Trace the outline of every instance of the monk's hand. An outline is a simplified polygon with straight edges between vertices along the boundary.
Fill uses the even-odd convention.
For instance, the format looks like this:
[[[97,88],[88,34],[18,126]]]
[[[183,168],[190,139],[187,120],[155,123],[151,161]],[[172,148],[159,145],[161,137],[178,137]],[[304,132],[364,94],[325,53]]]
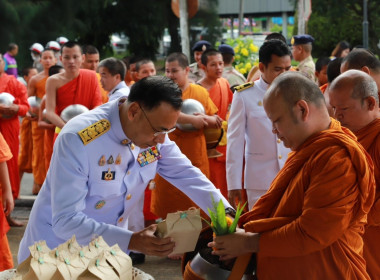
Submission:
[[[29,111],[28,111],[25,116],[25,118],[26,118],[31,121],[37,121],[38,119],[38,117],[36,116],[32,116]]]
[[[167,256],[172,253],[175,245],[171,237],[164,238],[160,238],[154,235],[157,227],[156,223],[146,228],[141,231],[133,233],[130,241],[128,249],[131,250],[140,252],[148,255],[161,256]]]
[[[240,188],[239,190],[229,190],[228,193],[228,198],[229,202],[234,209],[237,209],[237,204],[243,205],[242,197]]]
[[[13,117],[18,114],[19,108],[20,107],[16,104],[12,104],[9,106],[0,106],[0,114],[4,116],[2,117],[9,118]]]
[[[219,256],[221,261],[229,260],[245,254],[250,253],[258,252],[259,244],[259,233],[254,233],[246,232],[242,229],[238,228],[235,233],[221,236],[215,236],[212,242],[208,242],[208,247],[214,248],[211,254]]]
[[[4,209],[4,214],[8,217],[13,210],[14,208],[14,201],[11,190],[6,189],[8,190],[3,190],[2,201]]]
[[[222,118],[217,115],[213,116],[216,118],[216,124],[217,128],[221,128],[223,120]]]
[[[207,116],[205,114],[199,113],[194,113],[191,119],[191,123],[194,127],[194,128],[198,129],[202,129],[208,125],[207,120]]]

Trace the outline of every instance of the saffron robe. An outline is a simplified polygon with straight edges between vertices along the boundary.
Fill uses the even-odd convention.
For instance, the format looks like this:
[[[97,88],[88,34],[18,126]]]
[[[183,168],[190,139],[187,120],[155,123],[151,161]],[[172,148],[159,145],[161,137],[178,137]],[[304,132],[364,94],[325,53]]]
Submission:
[[[230,88],[230,86],[227,80],[223,78],[219,78],[216,83],[209,91],[210,97],[213,102],[218,108],[218,116],[224,120],[228,119],[229,108],[232,101],[233,94]],[[226,175],[226,145],[222,146],[218,145],[216,149],[224,155],[216,158],[209,158],[210,174],[210,179],[215,186],[220,189],[222,193],[227,199],[228,193]]]
[[[192,207],[198,207],[195,203],[183,193],[157,174],[155,178],[156,186],[152,193],[151,209],[153,213],[162,218],[166,218],[167,214],[173,212],[186,210]],[[207,154],[206,143],[203,129],[194,131],[183,131],[178,128],[168,135],[170,139],[175,142],[180,149],[182,153],[186,155],[194,166],[199,168],[203,174],[209,177],[209,164]],[[218,110],[217,108],[210,98],[207,89],[195,84],[190,84],[188,88],[182,93],[182,99],[194,99],[200,102],[203,106],[207,115],[215,115]]]
[[[80,104],[86,106],[90,110],[102,104],[102,98],[101,94],[98,80],[95,72],[90,70],[84,69],[80,69],[80,74],[76,78],[62,86],[57,90],[56,103],[56,112],[59,116],[64,109],[70,105],[76,104]]]
[[[2,196],[2,187],[0,184],[0,271],[1,271],[13,268],[13,260],[11,252],[9,246],[6,234],[10,228],[6,220],[6,217],[4,213],[4,209],[2,201],[3,201]],[[1,133],[0,134],[0,163],[11,160],[12,156],[11,152],[8,146]]]
[[[20,124],[18,116],[25,116],[25,115],[29,108],[29,105],[27,99],[27,91],[26,87],[13,76],[8,75],[4,72],[0,77],[0,92],[7,92],[11,94],[15,97],[14,104],[17,104],[19,107],[18,113],[11,118],[0,118],[0,132],[3,136],[9,147],[13,156],[10,160],[7,161],[7,165],[14,199],[18,198],[20,189],[20,183],[18,162],[19,146],[19,142]]]
[[[330,128],[311,136],[295,151],[291,152],[283,168],[276,177],[267,193],[260,198],[250,212],[242,216],[240,221],[247,232],[260,232],[259,249],[257,256],[257,276],[259,280],[274,279],[303,279],[370,279],[366,271],[365,262],[362,255],[363,247],[362,236],[367,219],[367,215],[373,203],[375,195],[375,185],[372,161],[362,146],[358,144],[355,137],[348,129],[341,127],[339,122],[332,120]]]
[[[57,91],[56,98],[56,106],[55,111],[58,116],[60,116],[63,110],[67,107],[74,104],[80,104],[85,106],[90,110],[102,104],[102,98],[99,83],[95,72],[91,70],[84,69],[80,69],[80,74],[74,79],[60,87]],[[54,141],[58,134],[56,132],[54,139]]]
[[[32,128],[33,150],[32,164],[33,170],[34,182],[37,184],[42,185],[44,181],[46,176],[47,170],[45,166],[45,156],[44,149],[45,129],[38,127],[38,121],[32,121]],[[46,88],[45,90],[46,82],[49,76],[47,76],[36,82],[35,87],[36,98],[37,97],[41,99],[45,96]]]
[[[371,157],[374,164],[376,187],[375,201],[368,215],[368,221],[363,238],[364,242],[364,249],[363,253],[367,264],[367,271],[372,280],[380,279],[380,244],[379,240],[380,236],[380,119],[376,119],[355,133],[359,141],[369,154]]]
[[[19,171],[24,172],[31,173],[32,171],[32,155],[33,151],[32,132],[32,127],[31,122],[28,118],[23,118],[21,123],[20,132],[20,151],[18,161]]]
[[[325,84],[321,86],[320,87],[321,92],[324,94],[328,86],[328,83]]]
[[[109,92],[103,89],[100,81],[101,77],[99,73],[96,73],[96,74],[98,81],[101,94],[102,98],[102,102],[103,104],[109,101],[108,93]]]

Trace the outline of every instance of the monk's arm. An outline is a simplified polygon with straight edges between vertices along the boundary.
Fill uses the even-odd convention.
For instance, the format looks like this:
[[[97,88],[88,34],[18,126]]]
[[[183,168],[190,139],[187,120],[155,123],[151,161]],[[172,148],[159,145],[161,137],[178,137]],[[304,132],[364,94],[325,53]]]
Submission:
[[[299,199],[303,199],[303,210],[300,216],[288,224],[261,234],[259,243],[260,253],[264,256],[279,257],[288,257],[305,255],[322,250],[334,243],[345,234],[352,221],[355,209],[359,204],[360,196],[357,183],[356,171],[351,161],[348,157],[345,150],[332,147],[316,160],[310,160],[303,168],[303,173],[302,178],[298,178],[298,182],[292,182],[290,188],[298,184]],[[304,194],[302,194],[302,188],[304,188]]]
[[[65,124],[65,122],[55,113],[56,105],[56,96],[58,88],[57,83],[58,81],[52,76],[47,79],[46,86],[46,116],[49,121],[56,126],[60,128],[62,128]]]
[[[35,77],[32,77],[28,85],[27,91],[28,93],[28,97],[33,96],[37,95],[36,94],[36,90],[35,85],[36,85],[36,81]]]
[[[49,123],[45,121],[46,116],[45,117],[43,113],[43,112],[46,107],[46,97],[44,96],[41,101],[41,103],[39,108],[38,121],[38,127],[46,129],[54,129],[55,127],[54,125]],[[45,116],[46,114],[46,112],[45,111]]]
[[[5,161],[4,162],[0,162],[0,184],[2,191],[2,201],[5,215],[8,216],[13,210],[14,206],[14,202],[12,194],[10,182],[9,178],[7,165]]]

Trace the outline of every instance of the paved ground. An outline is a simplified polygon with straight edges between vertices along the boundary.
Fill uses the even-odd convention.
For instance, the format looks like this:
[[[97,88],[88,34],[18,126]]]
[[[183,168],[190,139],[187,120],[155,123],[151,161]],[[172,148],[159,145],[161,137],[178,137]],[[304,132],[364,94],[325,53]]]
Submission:
[[[151,275],[157,280],[162,280],[166,279],[177,280],[182,279],[181,268],[181,260],[171,260],[166,258],[152,257],[148,256],[144,264],[137,265],[138,268]],[[21,183],[20,199],[16,201],[16,206],[11,216],[22,221],[26,224],[28,221],[29,214],[35,198],[32,194],[32,185],[33,179],[31,174],[25,174]],[[25,227],[19,228],[14,227],[7,233],[15,265],[17,267],[17,255],[19,244],[23,235]]]

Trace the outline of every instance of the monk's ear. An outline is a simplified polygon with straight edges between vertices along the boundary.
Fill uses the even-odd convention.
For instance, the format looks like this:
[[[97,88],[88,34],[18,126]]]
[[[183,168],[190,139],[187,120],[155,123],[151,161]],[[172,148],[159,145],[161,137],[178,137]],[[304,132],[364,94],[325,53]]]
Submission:
[[[308,118],[310,112],[309,107],[306,101],[304,100],[299,100],[296,104],[296,114],[298,117],[299,115],[303,122],[304,121]]]
[[[368,68],[370,67],[364,66],[361,68],[361,71],[366,72],[364,73],[370,74],[371,72],[372,71]]]
[[[378,106],[376,106],[376,101],[375,97],[371,96],[370,96],[366,98],[367,108],[369,111],[378,110]]]
[[[138,113],[141,109],[140,110],[140,106],[137,102],[133,102],[129,105],[128,112],[128,119],[131,120],[135,119],[138,114]]]

